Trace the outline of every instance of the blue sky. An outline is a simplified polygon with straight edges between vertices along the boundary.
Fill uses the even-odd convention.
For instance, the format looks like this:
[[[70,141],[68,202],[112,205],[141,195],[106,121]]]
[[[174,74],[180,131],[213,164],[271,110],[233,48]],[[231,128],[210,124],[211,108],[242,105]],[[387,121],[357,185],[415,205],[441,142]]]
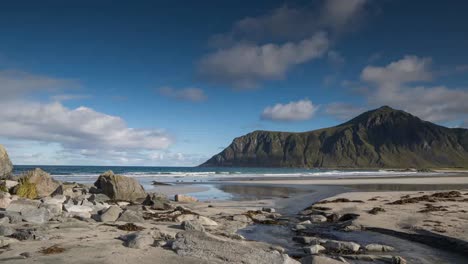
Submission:
[[[0,143],[6,145],[14,164],[146,165],[195,166],[230,144],[233,138],[255,130],[305,131],[336,125],[362,112],[385,104],[408,111],[424,119],[451,127],[468,127],[468,59],[467,4],[462,1],[422,1],[322,0],[318,1],[254,1],[243,3],[236,1],[140,1],[133,3],[126,1],[81,1],[73,3],[61,1],[19,1],[0,3],[0,106],[4,109],[0,115]]]

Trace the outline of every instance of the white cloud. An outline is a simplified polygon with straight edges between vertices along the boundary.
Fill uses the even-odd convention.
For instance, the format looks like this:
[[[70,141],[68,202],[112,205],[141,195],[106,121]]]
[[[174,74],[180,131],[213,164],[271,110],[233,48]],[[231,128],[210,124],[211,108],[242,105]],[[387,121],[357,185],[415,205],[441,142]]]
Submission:
[[[384,67],[370,66],[365,67],[361,74],[361,79],[364,81],[376,84],[380,86],[397,86],[401,84],[419,81],[430,81],[433,76],[431,70],[432,58],[420,58],[416,56],[406,56],[402,59],[391,63]]]
[[[181,100],[196,102],[200,102],[205,100],[208,98],[207,97],[202,89],[196,88],[191,88],[175,89],[171,87],[162,87],[158,89],[159,93],[164,96]]]
[[[359,107],[351,104],[346,103],[334,102],[336,103],[331,103],[326,106],[325,111],[328,114],[338,118],[342,120],[347,120],[356,116],[360,114],[365,110],[363,107]]]
[[[281,104],[279,103],[273,106],[266,107],[262,113],[261,118],[266,120],[283,121],[294,121],[307,120],[313,117],[313,116],[318,109],[318,106],[313,105],[311,101],[307,99],[303,99],[295,102],[291,102],[287,104]]]
[[[453,89],[443,86],[414,85],[415,82],[429,82],[436,76],[431,69],[432,59],[413,56],[404,56],[406,57],[382,67],[376,66],[368,66],[364,68],[361,74],[361,80],[368,83],[370,86],[365,95],[370,105],[374,106],[387,105],[408,111],[428,121],[439,122],[453,121],[465,117],[468,113],[468,91],[460,89]]]
[[[325,33],[321,32],[313,36],[298,43],[289,42],[281,45],[271,44],[260,45],[262,46],[247,44],[239,44],[227,49],[221,49],[204,57],[199,64],[199,70],[202,75],[214,81],[232,83],[235,87],[242,88],[251,88],[256,87],[261,80],[274,80],[283,79],[287,71],[296,65],[301,64],[320,57],[324,55],[329,46],[329,42]]]
[[[56,92],[68,89],[75,89],[80,87],[80,84],[75,80],[60,79],[21,71],[11,70],[2,70],[0,73],[0,87],[1,95],[0,100],[9,100],[23,96],[43,92]]]
[[[172,143],[172,139],[160,130],[150,129],[136,129],[128,127],[122,118],[101,113],[86,107],[79,107],[75,109],[69,109],[58,102],[47,104],[36,103],[24,101],[13,101],[0,104],[2,111],[0,111],[0,122],[3,126],[0,130],[0,135],[12,139],[18,139],[29,140],[61,144],[66,149],[70,149],[88,151],[99,149],[113,150],[117,151],[165,149]]]

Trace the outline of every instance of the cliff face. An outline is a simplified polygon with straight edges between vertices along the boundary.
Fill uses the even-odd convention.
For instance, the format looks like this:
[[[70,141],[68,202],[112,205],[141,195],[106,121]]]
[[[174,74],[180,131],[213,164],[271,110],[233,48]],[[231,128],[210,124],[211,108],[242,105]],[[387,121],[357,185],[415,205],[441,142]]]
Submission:
[[[451,129],[424,121],[408,113],[385,106],[375,110],[364,113],[349,121],[335,127],[300,133],[256,131],[235,139],[230,146],[201,165],[206,166],[272,167],[313,167],[336,168],[342,167],[349,168],[405,168],[468,167],[468,129]]]
[[[13,166],[5,149],[1,144],[0,147],[0,178],[3,178],[7,176],[12,172],[13,168]]]

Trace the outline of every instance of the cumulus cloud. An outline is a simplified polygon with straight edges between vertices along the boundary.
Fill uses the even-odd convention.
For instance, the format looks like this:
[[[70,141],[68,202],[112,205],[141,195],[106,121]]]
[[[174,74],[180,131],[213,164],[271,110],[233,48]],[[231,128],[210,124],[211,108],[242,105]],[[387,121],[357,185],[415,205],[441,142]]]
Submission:
[[[266,107],[262,113],[261,118],[265,120],[282,121],[296,121],[307,120],[313,117],[313,116],[318,109],[318,106],[315,106],[311,101],[307,99],[303,99],[295,102],[294,101],[284,104],[279,103],[273,106]]]
[[[249,88],[256,87],[261,80],[276,80],[284,78],[287,71],[294,66],[323,56],[327,50],[329,45],[329,41],[325,33],[321,32],[298,43],[289,42],[281,45],[271,44],[260,45],[262,46],[247,44],[239,44],[227,49],[221,49],[204,57],[199,64],[199,70],[202,75],[214,81],[232,83],[235,87],[242,88]]]
[[[119,117],[105,114],[86,107],[79,107],[75,109],[69,109],[58,102],[47,104],[19,101],[1,103],[0,120],[2,127],[0,130],[0,135],[12,139],[16,139],[29,140],[61,144],[65,149],[73,149],[83,151],[90,151],[98,149],[117,150],[165,149],[172,143],[172,139],[166,134],[161,131],[152,129],[136,129],[128,127],[124,120]]]
[[[231,85],[237,88],[255,88],[263,81],[283,79],[289,70],[296,65],[302,64],[323,56],[328,50],[335,35],[352,29],[356,23],[361,18],[368,0],[324,0],[304,7],[295,7],[283,6],[261,16],[245,18],[236,22],[229,32],[213,36],[210,42],[216,49],[202,58],[198,65],[199,72],[202,77],[219,83]],[[330,59],[334,62],[343,63],[343,58],[335,51],[330,53]]]
[[[191,88],[175,89],[171,87],[162,87],[158,89],[158,91],[161,95],[179,100],[189,101],[194,102],[199,102],[203,101],[207,99],[207,97],[202,89],[196,88]]]
[[[56,92],[68,89],[75,89],[81,86],[76,80],[70,80],[57,78],[41,75],[28,73],[28,72],[13,70],[2,70],[0,73],[0,87],[1,95],[0,100],[9,100],[23,96],[43,92]]]
[[[334,102],[336,103],[331,103],[326,106],[325,111],[326,113],[335,117],[342,120],[347,120],[356,116],[360,114],[365,110],[363,107],[359,107],[351,104],[346,103]]]

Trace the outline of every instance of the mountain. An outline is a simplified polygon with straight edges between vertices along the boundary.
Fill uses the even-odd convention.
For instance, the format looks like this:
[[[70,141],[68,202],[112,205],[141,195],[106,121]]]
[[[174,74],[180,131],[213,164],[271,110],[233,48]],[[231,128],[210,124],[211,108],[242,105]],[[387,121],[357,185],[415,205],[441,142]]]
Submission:
[[[343,124],[333,127],[307,132],[298,133],[263,131],[256,131],[234,139],[231,145],[201,165],[206,167],[225,166],[254,167],[297,167],[346,168],[448,168],[459,167],[468,168],[468,129],[443,127],[420,119],[406,112],[384,106],[378,109],[366,112]]]

